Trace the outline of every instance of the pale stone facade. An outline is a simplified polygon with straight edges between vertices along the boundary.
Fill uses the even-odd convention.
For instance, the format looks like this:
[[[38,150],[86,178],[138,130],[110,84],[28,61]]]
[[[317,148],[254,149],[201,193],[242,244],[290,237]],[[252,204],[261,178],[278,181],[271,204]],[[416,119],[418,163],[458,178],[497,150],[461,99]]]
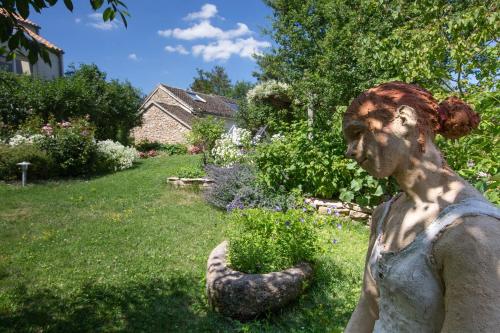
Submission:
[[[135,142],[137,143],[144,140],[161,142],[162,143],[187,143],[186,136],[190,129],[168,114],[155,105],[153,103],[143,114],[143,125],[140,127],[133,128],[133,134]]]

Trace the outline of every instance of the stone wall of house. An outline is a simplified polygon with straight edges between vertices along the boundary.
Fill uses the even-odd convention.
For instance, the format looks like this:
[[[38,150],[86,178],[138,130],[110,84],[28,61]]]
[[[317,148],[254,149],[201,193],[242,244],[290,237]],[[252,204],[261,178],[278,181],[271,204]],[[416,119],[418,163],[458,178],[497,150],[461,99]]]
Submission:
[[[143,123],[141,127],[137,127],[132,130],[132,134],[136,143],[144,140],[161,142],[162,143],[186,143],[186,135],[190,130],[172,117],[164,112],[153,104],[148,110],[143,113]]]

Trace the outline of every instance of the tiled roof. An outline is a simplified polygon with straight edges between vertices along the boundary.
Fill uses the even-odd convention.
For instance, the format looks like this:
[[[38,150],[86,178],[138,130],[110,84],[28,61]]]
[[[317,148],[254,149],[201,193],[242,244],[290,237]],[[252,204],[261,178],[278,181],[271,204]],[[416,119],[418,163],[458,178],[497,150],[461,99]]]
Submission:
[[[235,111],[231,108],[229,104],[234,104],[235,102],[228,98],[222,96],[205,94],[196,92],[193,92],[207,102],[197,101],[193,100],[190,96],[187,91],[177,88],[172,87],[162,84],[163,87],[167,89],[184,102],[193,108],[194,111],[200,113],[213,115],[227,117],[231,118],[235,116]]]
[[[192,114],[184,109],[178,106],[165,104],[166,103],[160,103],[158,102],[159,105],[170,113],[175,117],[190,126],[192,126],[193,122],[193,120],[197,117]]]
[[[52,50],[58,53],[64,53],[64,51],[60,48],[55,45],[28,28],[24,27],[23,31],[32,38],[39,43]],[[22,24],[29,25],[38,29],[41,27],[39,26],[30,20],[29,19],[25,19],[19,16],[20,15],[13,14],[18,21]],[[6,11],[4,9],[0,8],[0,15],[8,16],[6,15],[8,15]]]
[[[30,25],[37,28],[39,28],[41,27],[32,21],[28,19],[25,19],[18,15],[13,13],[13,15],[19,22]],[[7,11],[5,9],[1,8],[0,9],[0,14],[5,16],[7,15]]]
[[[34,32],[28,29],[26,29],[25,32],[31,37],[39,43],[56,52],[60,53],[64,53],[64,51],[60,48],[55,45],[42,37]]]

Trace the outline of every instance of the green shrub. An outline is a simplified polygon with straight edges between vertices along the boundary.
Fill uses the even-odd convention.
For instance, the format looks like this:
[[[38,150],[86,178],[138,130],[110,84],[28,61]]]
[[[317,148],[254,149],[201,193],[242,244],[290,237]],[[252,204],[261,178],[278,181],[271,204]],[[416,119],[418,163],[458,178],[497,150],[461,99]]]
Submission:
[[[162,146],[163,146],[160,142],[154,141],[150,141],[146,139],[144,139],[135,145],[135,148],[140,152],[147,152],[153,150],[161,150]]]
[[[186,167],[179,169],[177,173],[176,174],[177,177],[182,178],[198,178],[203,177],[205,176],[205,172],[201,169],[196,167]]]
[[[202,148],[204,152],[210,153],[214,146],[217,139],[219,139],[224,132],[224,123],[222,120],[215,118],[211,116],[208,116],[204,118],[199,118],[195,120],[192,126],[192,130],[188,133],[188,141],[194,146],[198,146]]]
[[[95,166],[97,159],[97,147],[94,138],[94,133],[95,129],[85,118],[77,118],[70,121],[64,121],[59,123],[52,121],[41,129],[45,136],[38,144],[54,161],[57,167],[57,174],[61,176],[71,176],[88,175],[95,172]]]
[[[390,194],[396,189],[386,180],[378,180],[370,176],[353,162],[344,157],[345,145],[341,130],[341,114],[339,113],[333,120],[327,130],[321,129],[310,130],[306,122],[298,122],[291,125],[289,131],[280,136],[276,136],[268,143],[262,144],[257,148],[256,161],[260,176],[267,186],[276,190],[288,192],[294,190],[298,190],[305,194],[325,198],[339,198],[345,201],[354,201],[362,205],[377,205],[383,198],[384,194]]]
[[[0,144],[0,179],[5,180],[9,180],[20,179],[21,175],[21,168],[16,164],[25,161],[32,163],[28,168],[28,179],[46,179],[53,175],[55,171],[54,162],[47,153],[43,151],[37,146],[30,144],[25,144],[14,146]]]
[[[96,127],[95,137],[100,140],[110,139],[127,144],[129,130],[140,124],[141,116],[137,111],[141,103],[142,93],[128,82],[110,81],[106,79],[106,74],[95,65],[82,64],[77,68],[70,65],[69,70],[64,77],[51,80],[43,80],[35,76],[17,75],[0,71],[0,121],[16,128],[31,115],[38,115],[46,122],[51,116],[58,121],[72,117],[82,117],[89,115],[90,120]]]
[[[315,256],[319,250],[318,235],[313,223],[313,216],[297,210],[290,210],[285,213],[259,209],[249,209],[247,210],[237,210],[228,217],[230,225],[228,233],[229,243],[228,259],[231,267],[236,270],[248,273],[264,273],[283,270],[305,261],[313,262]]]
[[[160,150],[164,151],[169,155],[182,155],[187,154],[187,146],[183,144],[162,144],[160,148]]]

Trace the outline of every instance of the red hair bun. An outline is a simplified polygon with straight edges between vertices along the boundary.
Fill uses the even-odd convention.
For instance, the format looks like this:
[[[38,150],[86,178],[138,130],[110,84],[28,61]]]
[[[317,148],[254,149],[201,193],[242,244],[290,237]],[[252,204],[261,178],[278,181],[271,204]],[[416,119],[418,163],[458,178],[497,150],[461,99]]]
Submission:
[[[438,133],[449,139],[455,139],[466,135],[479,126],[480,119],[479,115],[473,111],[471,107],[460,99],[454,96],[453,96],[446,99],[440,103],[437,111],[438,113],[440,125]]]

